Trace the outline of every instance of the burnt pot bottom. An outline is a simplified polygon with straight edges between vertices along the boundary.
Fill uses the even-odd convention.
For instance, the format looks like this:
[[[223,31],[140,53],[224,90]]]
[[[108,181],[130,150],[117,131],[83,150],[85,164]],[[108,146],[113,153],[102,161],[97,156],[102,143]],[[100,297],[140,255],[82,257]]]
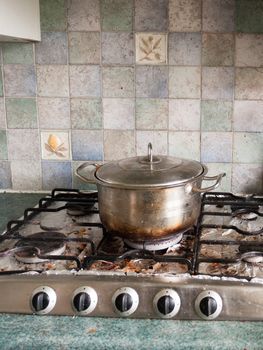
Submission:
[[[159,239],[171,236],[171,234],[187,229],[195,224],[200,211],[201,197],[200,193],[186,193],[184,186],[152,190],[141,189],[135,190],[109,187],[98,184],[99,211],[101,220],[107,231],[114,234],[131,240],[140,241],[146,239]]]

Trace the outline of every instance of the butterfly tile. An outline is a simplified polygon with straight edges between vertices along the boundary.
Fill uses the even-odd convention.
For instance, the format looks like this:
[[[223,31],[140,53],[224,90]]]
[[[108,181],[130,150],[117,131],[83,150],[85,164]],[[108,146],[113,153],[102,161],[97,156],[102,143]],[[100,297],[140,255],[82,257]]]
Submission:
[[[167,34],[141,33],[136,33],[136,63],[139,64],[155,65],[162,64],[167,64]]]
[[[41,143],[42,159],[49,160],[66,160],[70,159],[70,149],[69,134],[68,132],[48,131],[44,131],[42,132],[41,133]]]

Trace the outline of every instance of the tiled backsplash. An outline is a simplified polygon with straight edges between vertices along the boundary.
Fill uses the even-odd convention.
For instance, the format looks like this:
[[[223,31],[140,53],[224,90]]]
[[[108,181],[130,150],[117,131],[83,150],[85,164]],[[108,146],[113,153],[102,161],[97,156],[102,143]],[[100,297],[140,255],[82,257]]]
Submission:
[[[57,187],[85,187],[74,175],[75,168],[85,160],[106,161],[147,153],[147,142],[152,141],[155,153],[200,160],[208,165],[211,175],[224,171],[227,175],[220,189],[230,191],[263,192],[263,0],[69,0],[40,0],[42,39],[41,43],[2,43],[0,53],[0,188],[37,190]]]

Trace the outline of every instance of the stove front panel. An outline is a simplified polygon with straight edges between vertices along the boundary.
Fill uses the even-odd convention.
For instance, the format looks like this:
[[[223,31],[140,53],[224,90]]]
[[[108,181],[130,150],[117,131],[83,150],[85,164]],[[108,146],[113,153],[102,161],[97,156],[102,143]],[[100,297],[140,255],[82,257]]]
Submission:
[[[53,315],[116,317],[147,318],[159,318],[181,320],[263,320],[263,311],[262,284],[244,281],[231,281],[173,277],[175,276],[153,276],[147,277],[103,275],[99,276],[85,275],[67,275],[40,275],[0,276],[0,312],[7,313],[22,313],[26,314]],[[34,309],[34,305],[38,310]]]

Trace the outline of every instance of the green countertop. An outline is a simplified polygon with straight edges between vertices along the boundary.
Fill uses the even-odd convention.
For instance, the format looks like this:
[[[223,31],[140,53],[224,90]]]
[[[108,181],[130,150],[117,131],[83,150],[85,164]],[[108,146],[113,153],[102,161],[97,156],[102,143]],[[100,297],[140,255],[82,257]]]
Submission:
[[[161,320],[145,320],[75,317],[41,316],[9,314],[0,314],[0,349],[89,349],[93,350],[98,349],[128,349],[147,349],[151,350],[158,349],[233,349],[242,350],[263,349],[263,322],[257,322],[187,321]],[[11,194],[0,194],[0,227],[2,231],[7,221],[22,215],[25,208],[35,205],[42,194]]]

